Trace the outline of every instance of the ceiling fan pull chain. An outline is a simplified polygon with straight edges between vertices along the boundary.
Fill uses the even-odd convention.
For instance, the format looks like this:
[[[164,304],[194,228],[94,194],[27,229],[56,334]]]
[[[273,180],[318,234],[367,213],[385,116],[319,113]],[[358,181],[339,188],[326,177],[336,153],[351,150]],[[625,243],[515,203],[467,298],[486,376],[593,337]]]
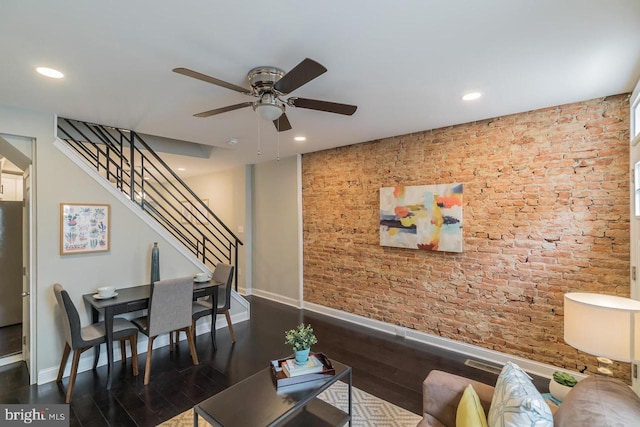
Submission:
[[[280,121],[278,120],[277,138],[277,160],[279,163],[280,157],[280,149],[279,145],[280,141],[279,134],[280,136]]]
[[[257,115],[256,114],[258,129],[258,148],[257,155],[260,156],[261,156],[261,134],[260,117]]]

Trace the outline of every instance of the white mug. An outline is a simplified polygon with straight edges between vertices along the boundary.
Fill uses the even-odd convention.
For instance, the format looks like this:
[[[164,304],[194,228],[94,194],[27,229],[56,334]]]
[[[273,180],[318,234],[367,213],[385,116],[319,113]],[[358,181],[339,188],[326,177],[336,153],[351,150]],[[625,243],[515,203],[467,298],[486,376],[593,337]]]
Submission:
[[[97,288],[98,293],[100,297],[105,298],[113,296],[115,293],[115,287],[111,286],[107,286],[103,287]]]
[[[202,272],[201,273],[197,273],[194,278],[195,278],[196,281],[205,281],[210,280],[210,278],[209,274]]]

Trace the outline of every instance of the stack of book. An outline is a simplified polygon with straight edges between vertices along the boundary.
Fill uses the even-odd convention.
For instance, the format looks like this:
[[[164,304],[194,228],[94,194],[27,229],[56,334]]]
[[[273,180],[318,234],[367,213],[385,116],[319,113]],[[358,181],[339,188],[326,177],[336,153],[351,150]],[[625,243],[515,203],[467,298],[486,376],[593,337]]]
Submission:
[[[298,365],[295,361],[295,359],[287,359],[281,366],[284,372],[287,377],[293,377],[306,374],[312,374],[321,372],[324,370],[324,366],[322,362],[314,355],[310,355],[308,360],[306,364],[302,365]]]
[[[305,383],[311,384],[316,381],[321,381],[336,373],[330,361],[323,353],[314,353],[309,356],[309,361],[304,365],[296,365],[293,357],[270,361],[270,365],[275,385],[278,389],[283,386]]]

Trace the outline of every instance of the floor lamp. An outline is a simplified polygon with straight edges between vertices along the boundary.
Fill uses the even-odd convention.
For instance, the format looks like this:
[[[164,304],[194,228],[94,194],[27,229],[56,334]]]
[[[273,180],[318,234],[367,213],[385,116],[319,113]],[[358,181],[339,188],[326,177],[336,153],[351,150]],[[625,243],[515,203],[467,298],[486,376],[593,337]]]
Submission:
[[[588,293],[566,293],[564,297],[564,339],[568,344],[581,351],[598,356],[599,366],[598,373],[605,375],[612,375],[608,365],[612,363],[610,359],[622,362],[632,362],[632,380],[636,391],[637,372],[636,357],[640,356],[640,301],[616,296]]]

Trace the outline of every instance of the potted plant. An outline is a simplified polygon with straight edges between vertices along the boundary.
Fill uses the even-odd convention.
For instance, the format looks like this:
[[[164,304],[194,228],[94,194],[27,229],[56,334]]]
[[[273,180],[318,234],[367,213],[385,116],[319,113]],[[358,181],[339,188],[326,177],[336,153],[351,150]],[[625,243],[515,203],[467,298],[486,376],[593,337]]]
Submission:
[[[553,373],[553,377],[549,385],[549,390],[552,396],[559,401],[562,402],[566,396],[577,383],[576,378],[569,374],[564,372],[557,371]]]
[[[310,324],[306,326],[302,323],[295,328],[285,332],[285,344],[291,345],[295,354],[295,360],[297,364],[304,365],[308,360],[311,346],[318,342],[313,330]]]

